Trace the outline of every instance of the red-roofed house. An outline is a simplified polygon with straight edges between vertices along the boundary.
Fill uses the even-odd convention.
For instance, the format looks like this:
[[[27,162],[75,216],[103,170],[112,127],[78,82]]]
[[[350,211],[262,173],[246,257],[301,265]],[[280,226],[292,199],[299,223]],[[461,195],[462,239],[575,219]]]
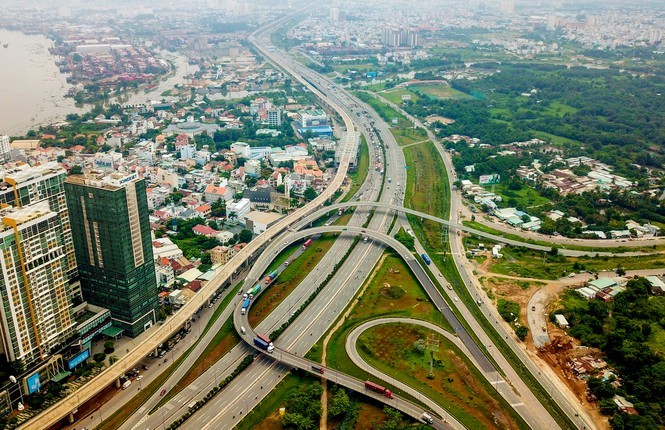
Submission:
[[[193,209],[202,216],[205,217],[209,216],[211,213],[211,205],[207,204],[203,204]]]
[[[192,228],[192,232],[193,231],[195,235],[203,235],[207,237],[215,237],[218,233],[218,231],[217,231],[212,228],[205,225],[199,224]]]
[[[208,185],[204,192],[205,200],[208,202],[214,202],[222,199],[226,202],[230,201],[233,197],[233,191],[230,189],[225,187],[221,187],[213,185]]]
[[[194,280],[189,283],[188,283],[186,287],[194,292],[198,292],[202,287],[202,281],[200,280]]]
[[[175,143],[175,147],[178,148],[182,146],[187,146],[189,143],[189,136],[185,134],[181,134],[177,136],[176,135]]]

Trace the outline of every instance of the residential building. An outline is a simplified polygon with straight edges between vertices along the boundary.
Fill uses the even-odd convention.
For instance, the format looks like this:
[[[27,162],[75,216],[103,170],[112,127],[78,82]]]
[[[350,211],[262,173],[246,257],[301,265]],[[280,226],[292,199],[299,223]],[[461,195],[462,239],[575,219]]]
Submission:
[[[269,109],[267,112],[268,121],[268,125],[272,127],[277,127],[281,126],[282,122],[282,110],[280,109]]]
[[[226,204],[226,216],[229,221],[233,221],[244,222],[245,215],[250,212],[251,208],[250,200],[246,198],[243,198],[237,201]]]
[[[209,251],[211,259],[212,264],[225,264],[235,255],[235,251],[232,247],[222,246],[216,246]]]
[[[9,361],[21,360],[25,366],[30,366],[54,353],[54,349],[75,334],[76,324],[72,314],[73,300],[71,282],[77,282],[75,262],[68,261],[67,254],[72,247],[71,236],[66,234],[58,212],[50,210],[48,202],[43,201],[20,208],[8,206],[0,210],[0,249],[2,256],[0,263],[0,290],[1,310],[0,315],[2,350]],[[76,299],[81,299],[80,292]]]
[[[65,170],[55,161],[38,166],[32,167],[27,164],[5,172],[0,183],[0,205],[3,209],[0,225],[0,248],[4,256],[0,261],[0,312],[2,347],[9,361],[21,359],[26,367],[49,355],[51,349],[74,334],[75,324],[71,315],[72,303],[83,303],[72,239],[72,232],[67,214],[64,191]]]
[[[4,161],[8,161],[9,159],[11,147],[10,149],[10,141],[9,136],[5,135],[0,135],[0,160]]]
[[[230,201],[233,197],[233,190],[230,188],[212,185],[209,185],[205,188],[204,195],[206,202],[212,203],[216,201],[221,199],[226,202]]]
[[[134,173],[128,175],[117,173],[105,176],[96,172],[85,176],[76,175],[68,177],[65,183],[67,206],[69,210],[76,254],[84,297],[90,303],[110,309],[114,326],[121,328],[130,336],[135,337],[156,322],[157,290],[147,203],[145,180]]]

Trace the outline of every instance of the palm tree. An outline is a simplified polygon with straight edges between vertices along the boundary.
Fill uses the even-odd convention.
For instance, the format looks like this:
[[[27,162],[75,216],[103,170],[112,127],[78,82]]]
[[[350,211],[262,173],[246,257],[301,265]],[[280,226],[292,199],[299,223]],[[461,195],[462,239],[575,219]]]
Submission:
[[[238,219],[238,216],[236,212],[235,211],[231,211],[227,217],[229,221],[236,220]]]

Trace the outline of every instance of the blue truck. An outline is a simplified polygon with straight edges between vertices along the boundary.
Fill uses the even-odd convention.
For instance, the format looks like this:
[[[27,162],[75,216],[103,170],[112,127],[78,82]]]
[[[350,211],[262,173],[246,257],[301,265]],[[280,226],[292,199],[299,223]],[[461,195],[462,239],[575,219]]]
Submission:
[[[242,305],[241,312],[242,315],[245,315],[249,307],[250,303],[250,299],[248,298],[246,299],[245,299]]]
[[[271,354],[274,350],[274,346],[272,342],[269,343],[259,337],[255,337],[253,341],[256,346],[265,351]]]
[[[427,254],[426,253],[422,253],[424,254],[421,254],[421,257],[425,263],[429,266],[431,264],[431,260]]]

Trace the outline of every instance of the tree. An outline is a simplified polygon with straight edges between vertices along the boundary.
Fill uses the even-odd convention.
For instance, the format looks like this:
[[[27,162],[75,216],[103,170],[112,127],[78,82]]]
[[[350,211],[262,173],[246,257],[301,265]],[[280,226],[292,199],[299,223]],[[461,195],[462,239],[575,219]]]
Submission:
[[[351,405],[351,403],[348,394],[344,388],[338,388],[332,399],[329,407],[328,412],[331,416],[338,416],[342,415],[348,411]]]
[[[303,193],[303,197],[308,201],[311,201],[315,199],[317,195],[316,191],[311,187],[307,187],[304,191]]]
[[[238,238],[238,240],[242,243],[248,243],[252,240],[253,236],[253,235],[252,231],[245,229],[244,229],[239,233]]]
[[[401,230],[395,235],[395,239],[398,241],[410,250],[414,250],[415,248],[415,239],[409,234],[405,231]]]
[[[108,341],[104,343],[104,353],[109,354],[113,353],[115,349],[114,348],[115,345],[113,341]]]
[[[82,167],[78,165],[74,165],[70,170],[70,174],[73,175],[78,175],[83,173]]]
[[[516,329],[515,332],[517,336],[520,340],[524,341],[529,331],[527,327],[523,325],[522,325]]]

